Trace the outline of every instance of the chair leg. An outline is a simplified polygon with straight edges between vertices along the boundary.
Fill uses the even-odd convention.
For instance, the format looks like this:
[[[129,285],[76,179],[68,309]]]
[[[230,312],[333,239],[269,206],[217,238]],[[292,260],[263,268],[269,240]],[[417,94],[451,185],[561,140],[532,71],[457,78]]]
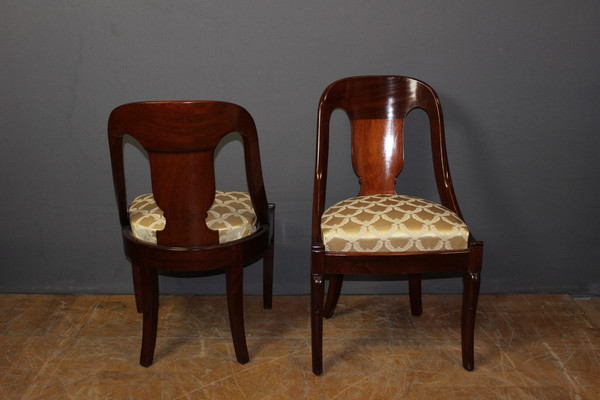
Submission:
[[[338,302],[341,292],[343,281],[343,274],[335,274],[330,276],[330,281],[326,299],[325,302],[323,314],[325,318],[330,318],[332,317]]]
[[[137,313],[143,313],[142,303],[143,305],[141,284],[140,269],[139,265],[132,263],[132,272],[134,291]]]
[[[273,278],[274,249],[274,238],[273,238],[263,258],[263,309],[272,309]]]
[[[476,312],[480,287],[480,272],[466,272],[463,279],[464,283],[461,330],[462,350],[462,356],[463,366],[466,370],[470,371],[474,369],[474,333]]]
[[[158,312],[158,274],[156,270],[148,267],[142,267],[138,269],[140,278],[140,284],[143,302],[142,306],[143,310],[143,321],[142,344],[140,359],[140,364],[145,367],[149,367],[153,362],[157,334]]]
[[[324,275],[314,274],[311,278],[311,327],[312,361],[313,373],[316,375],[321,375],[323,370],[322,352],[323,336],[323,309],[324,287]]]
[[[249,357],[246,343],[244,323],[243,304],[243,268],[240,263],[226,269],[226,286],[228,310],[229,315],[230,327],[237,361],[241,364],[245,364],[249,361]]]
[[[422,313],[422,304],[421,281],[421,274],[409,274],[409,295],[411,310],[412,315],[416,316],[420,316]]]

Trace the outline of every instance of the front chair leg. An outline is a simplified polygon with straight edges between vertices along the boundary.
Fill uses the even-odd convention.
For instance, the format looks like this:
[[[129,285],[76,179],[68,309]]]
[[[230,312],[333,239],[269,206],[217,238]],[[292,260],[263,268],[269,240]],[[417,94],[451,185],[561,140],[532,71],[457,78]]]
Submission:
[[[140,364],[145,367],[152,365],[155,348],[157,334],[158,312],[158,274],[156,269],[145,267],[140,267],[139,272],[143,313],[143,321],[142,344],[140,359]]]
[[[462,356],[463,366],[466,370],[470,371],[474,369],[474,335],[476,312],[478,301],[480,286],[480,272],[466,272],[463,279],[464,283],[461,330],[462,348]]]
[[[229,315],[230,327],[237,361],[241,364],[247,363],[249,359],[245,335],[243,307],[243,267],[240,263],[226,269],[226,286],[228,310]]]
[[[324,276],[319,274],[314,274],[311,278],[311,324],[312,358],[313,373],[316,375],[321,375],[323,370],[322,352],[323,336],[323,309],[324,287]]]

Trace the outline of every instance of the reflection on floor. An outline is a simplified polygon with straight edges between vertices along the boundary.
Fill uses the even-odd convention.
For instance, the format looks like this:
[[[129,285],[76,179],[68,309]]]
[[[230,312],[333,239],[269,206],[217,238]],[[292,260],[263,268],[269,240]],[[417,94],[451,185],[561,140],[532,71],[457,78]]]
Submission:
[[[225,298],[221,296],[162,296],[155,364],[147,369],[138,365],[142,317],[136,313],[133,296],[51,295],[24,295],[0,294],[0,398],[9,399],[297,399],[597,399],[600,392],[600,299],[573,299],[566,295],[481,295],[477,322],[475,371],[466,373],[460,364],[460,295],[424,295],[424,314],[418,318],[410,316],[407,296],[342,296],[335,316],[324,323],[324,374],[318,378],[311,373],[309,307],[309,296],[275,297],[273,310],[262,310],[260,297],[245,297],[246,332],[251,361],[241,366],[235,360],[228,324]]]

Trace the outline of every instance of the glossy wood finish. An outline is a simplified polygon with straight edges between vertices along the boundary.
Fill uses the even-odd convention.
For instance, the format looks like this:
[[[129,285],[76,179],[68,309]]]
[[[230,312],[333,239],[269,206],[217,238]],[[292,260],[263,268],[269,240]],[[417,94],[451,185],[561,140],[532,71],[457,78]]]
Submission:
[[[112,111],[108,124],[108,134],[114,183],[125,250],[132,263],[133,281],[138,312],[143,312],[143,333],[140,365],[150,366],[153,360],[157,331],[158,309],[158,270],[189,271],[223,270],[226,275],[227,297],[231,331],[237,359],[242,364],[249,360],[245,337],[243,314],[243,268],[263,258],[263,296],[264,308],[272,308],[272,292],[274,239],[274,205],[267,202],[263,181],[257,133],[253,119],[245,109],[231,103],[208,101],[171,101],[167,102],[144,102],[125,104]],[[224,136],[235,131],[241,134],[244,152],[247,185],[257,217],[258,228],[255,233],[240,240],[219,244],[218,233],[208,228],[205,221],[208,210],[214,201],[215,191],[214,156],[216,147]],[[152,192],[167,221],[165,230],[157,232],[157,245],[138,240],[132,234],[128,218],[123,155],[123,139],[126,134],[134,138],[148,151],[151,172]]]
[[[341,253],[327,252],[322,241],[321,228],[321,217],[325,209],[329,147],[329,128],[331,115],[336,108],[345,111],[351,123],[352,137],[352,163],[360,183],[360,195],[396,193],[395,189],[396,177],[401,173],[404,162],[403,135],[404,122],[408,113],[415,108],[423,109],[429,117],[431,144],[436,183],[442,204],[463,218],[454,192],[447,159],[442,112],[439,99],[434,90],[422,81],[402,76],[365,76],[346,78],[333,83],[323,93],[318,107],[317,144],[312,221],[312,240],[311,319],[313,372],[318,375],[322,373],[323,319],[332,316],[340,294],[343,280],[343,274],[408,274],[411,314],[416,316],[422,314],[421,295],[421,274],[441,272],[464,272],[464,288],[462,318],[462,351],[464,368],[471,371],[474,367],[474,325],[480,282],[483,243],[470,236],[467,250],[414,253]],[[326,300],[324,302],[324,287],[326,276],[331,280]]]

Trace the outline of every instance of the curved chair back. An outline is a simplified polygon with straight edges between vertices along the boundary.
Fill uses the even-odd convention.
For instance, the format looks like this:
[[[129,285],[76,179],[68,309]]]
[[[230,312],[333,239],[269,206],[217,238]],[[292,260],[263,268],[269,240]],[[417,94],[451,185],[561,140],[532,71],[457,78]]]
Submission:
[[[344,110],[351,122],[352,136],[352,164],[361,184],[359,195],[380,194],[394,194],[396,178],[401,172],[404,164],[403,132],[405,119],[409,112],[417,108],[424,110],[429,118],[432,152],[437,185],[443,204],[461,216],[454,193],[448,167],[444,134],[443,117],[439,99],[432,87],[417,79],[401,76],[359,76],[338,80],[327,87],[323,93],[319,103],[317,133],[317,171],[315,183],[315,192],[320,200],[321,212],[324,208],[329,142],[329,128],[331,115],[335,109]]]
[[[155,199],[168,221],[164,230],[157,232],[157,241],[159,245],[186,247],[218,244],[218,233],[208,228],[205,219],[214,200],[215,190],[214,153],[223,136],[235,131],[242,135],[248,187],[258,222],[264,224],[268,223],[268,207],[263,182],[256,129],[253,119],[245,109],[234,104],[214,101],[172,101],[167,102],[142,102],[126,104],[118,107],[111,113],[108,124],[110,151],[121,226],[129,225],[125,185],[123,154],[123,136],[129,135],[136,139],[148,153],[151,172],[152,191]]]

